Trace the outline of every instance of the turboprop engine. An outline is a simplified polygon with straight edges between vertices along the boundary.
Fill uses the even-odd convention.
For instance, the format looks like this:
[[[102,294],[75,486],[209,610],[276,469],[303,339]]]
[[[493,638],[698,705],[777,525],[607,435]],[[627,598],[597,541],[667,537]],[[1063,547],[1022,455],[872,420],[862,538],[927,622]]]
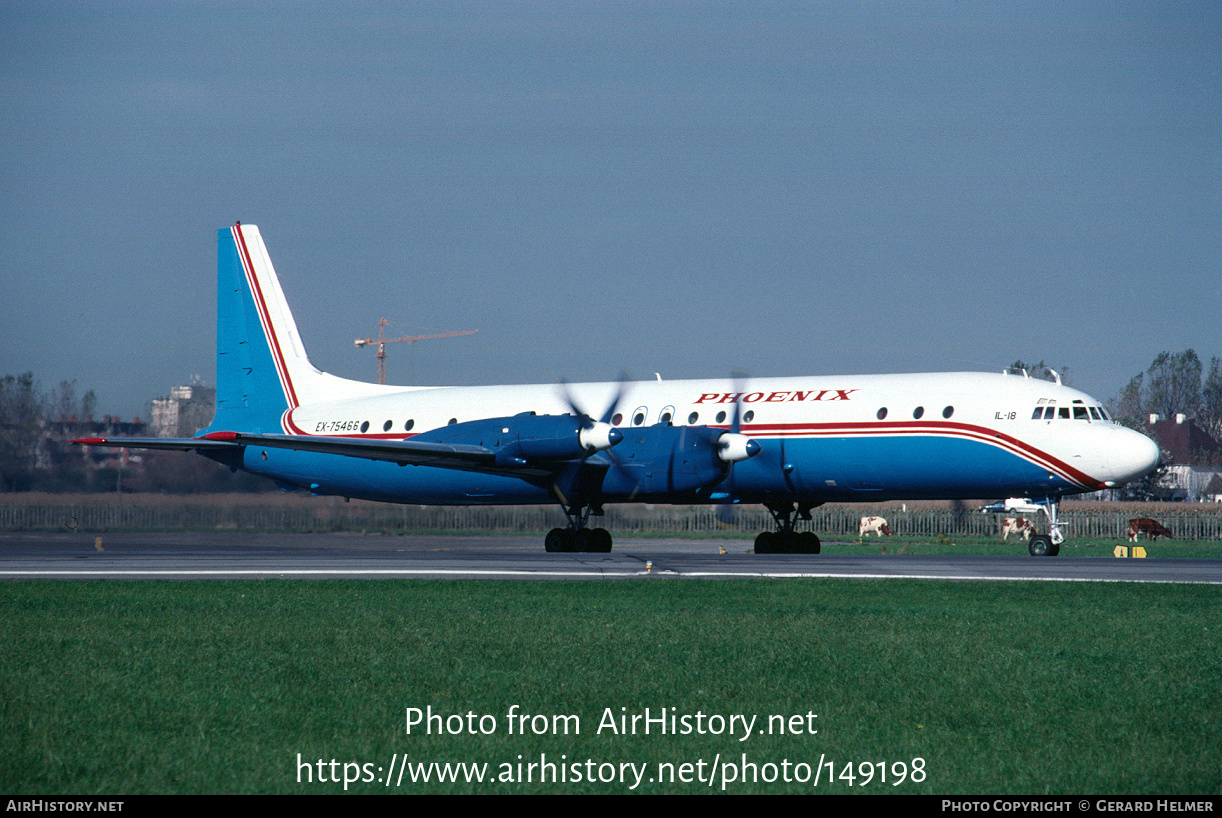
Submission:
[[[601,490],[603,498],[626,497],[642,498],[650,496],[689,492],[699,496],[700,491],[723,482],[734,462],[750,458],[760,451],[759,443],[743,435],[705,426],[674,426],[659,424],[654,426],[623,429],[623,440],[606,456],[611,462],[602,483]]]
[[[527,412],[510,417],[485,419],[449,425],[417,435],[414,441],[480,446],[494,452],[496,465],[511,467],[559,461],[578,460],[612,447],[622,440],[623,434],[608,423],[571,415],[537,415]]]

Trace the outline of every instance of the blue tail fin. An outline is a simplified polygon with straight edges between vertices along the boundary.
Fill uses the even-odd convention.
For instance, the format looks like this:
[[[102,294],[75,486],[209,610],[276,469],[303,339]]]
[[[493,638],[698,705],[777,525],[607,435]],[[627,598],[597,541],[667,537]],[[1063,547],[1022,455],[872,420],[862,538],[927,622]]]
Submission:
[[[382,393],[393,388],[347,380],[323,373],[310,364],[294,320],[257,226],[239,224],[218,231],[217,414],[206,432],[233,431],[252,433],[301,433],[292,420],[292,411],[302,404]]]
[[[287,414],[302,402],[302,392],[317,391],[315,382],[324,376],[310,364],[257,226],[237,224],[218,233],[217,414],[209,430],[275,433],[290,431]]]
[[[280,377],[262,314],[266,312],[257,302],[258,287],[250,271],[251,263],[245,233],[252,231],[258,236],[257,228],[239,225],[218,231],[217,370],[217,414],[209,431],[282,432],[281,417],[291,407]]]

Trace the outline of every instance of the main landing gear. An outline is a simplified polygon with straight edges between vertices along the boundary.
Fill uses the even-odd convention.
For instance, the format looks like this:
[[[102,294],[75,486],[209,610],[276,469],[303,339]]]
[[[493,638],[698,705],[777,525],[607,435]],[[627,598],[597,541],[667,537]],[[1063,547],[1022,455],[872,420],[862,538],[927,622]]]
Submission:
[[[764,503],[777,525],[777,531],[770,532],[766,531],[759,534],[755,540],[755,553],[760,554],[782,553],[819,554],[821,550],[821,542],[813,532],[798,532],[793,529],[793,516],[795,508],[793,503]],[[797,507],[797,518],[803,520],[812,520],[811,513],[812,504],[802,504]]]
[[[577,506],[571,507],[561,504],[569,521],[569,526],[565,528],[552,528],[545,537],[545,551],[550,552],[575,552],[608,553],[612,552],[613,540],[611,534],[605,529],[600,527],[591,529],[586,527],[590,514],[602,515],[602,509],[591,506]]]

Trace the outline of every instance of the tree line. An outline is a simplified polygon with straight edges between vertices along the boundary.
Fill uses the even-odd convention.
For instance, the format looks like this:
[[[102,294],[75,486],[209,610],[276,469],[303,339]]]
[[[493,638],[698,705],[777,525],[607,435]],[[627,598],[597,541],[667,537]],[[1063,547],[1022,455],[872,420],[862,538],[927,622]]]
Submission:
[[[144,436],[150,433],[140,421],[125,422],[116,417],[95,418],[97,399],[93,389],[80,394],[75,381],[65,381],[44,392],[32,372],[0,377],[0,492],[37,491],[128,491],[187,492],[271,490],[272,483],[245,473],[235,474],[208,459],[171,452],[98,449],[70,445],[73,438],[100,436],[105,437]]]
[[[1222,441],[1222,359],[1211,357],[1207,370],[1193,348],[1179,353],[1161,352],[1145,372],[1136,374],[1112,402],[1112,412],[1119,422],[1136,429],[1142,429],[1152,414],[1171,420],[1181,413],[1216,439]]]
[[[64,381],[48,393],[42,391],[31,371],[17,375],[7,375],[0,379],[0,491],[28,490],[35,487],[40,469],[45,470],[49,459],[47,441],[49,421],[56,418],[76,420],[91,417],[96,407],[96,395],[91,389],[78,399],[76,381]]]

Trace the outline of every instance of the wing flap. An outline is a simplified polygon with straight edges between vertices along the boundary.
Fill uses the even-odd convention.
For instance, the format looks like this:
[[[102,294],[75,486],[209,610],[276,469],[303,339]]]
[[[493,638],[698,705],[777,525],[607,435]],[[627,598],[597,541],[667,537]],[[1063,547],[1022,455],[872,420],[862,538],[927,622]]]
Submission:
[[[522,473],[520,469],[511,470],[496,466],[496,452],[483,446],[464,444],[425,442],[406,440],[370,440],[334,437],[268,434],[213,433],[239,444],[339,455],[407,464],[508,473]]]
[[[428,466],[518,477],[530,477],[555,474],[555,468],[537,467],[498,461],[496,451],[481,445],[403,440],[371,440],[336,437],[272,434],[247,434],[231,432],[215,432],[205,436],[204,440],[213,440],[231,445],[245,445],[339,455],[364,459],[392,462],[402,465]]]

